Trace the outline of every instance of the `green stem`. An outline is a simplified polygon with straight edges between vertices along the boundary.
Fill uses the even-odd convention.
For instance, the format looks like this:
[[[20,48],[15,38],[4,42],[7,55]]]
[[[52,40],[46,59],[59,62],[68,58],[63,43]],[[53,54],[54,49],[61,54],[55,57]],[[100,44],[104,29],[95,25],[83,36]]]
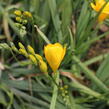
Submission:
[[[20,62],[16,57],[13,52],[11,48],[10,51],[17,63],[18,61],[20,64]]]
[[[85,64],[84,64],[75,56],[73,56],[73,61],[75,61],[80,67],[84,72],[86,76],[92,80],[99,88],[100,89],[104,92],[105,92],[109,91],[109,89],[105,86],[107,85],[103,84],[103,82],[98,79],[94,74],[94,72],[93,72],[86,67]]]
[[[50,107],[50,109],[55,109],[56,101],[58,93],[58,88],[56,84],[54,84],[53,94],[52,97]],[[54,73],[55,80],[58,85],[59,83],[59,72],[58,71]]]

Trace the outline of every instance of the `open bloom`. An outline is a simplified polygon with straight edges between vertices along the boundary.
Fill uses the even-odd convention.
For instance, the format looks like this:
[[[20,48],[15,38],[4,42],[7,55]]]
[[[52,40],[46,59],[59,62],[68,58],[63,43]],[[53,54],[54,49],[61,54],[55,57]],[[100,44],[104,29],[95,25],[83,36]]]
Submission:
[[[98,20],[100,22],[106,19],[106,18],[109,17],[109,2],[106,4],[106,1],[105,0],[96,0],[94,5],[94,3],[91,3],[91,6],[96,12],[99,12],[100,10],[103,10],[100,13],[99,17],[98,17]],[[105,4],[106,4],[106,5]],[[104,5],[105,5],[105,6]],[[104,7],[103,6],[104,6]],[[103,8],[103,9],[102,9]]]
[[[65,55],[66,51],[66,47],[63,47],[60,43],[56,43],[54,44],[49,44],[44,47],[44,51],[45,57],[46,58],[48,63],[54,72],[58,69],[59,66]]]

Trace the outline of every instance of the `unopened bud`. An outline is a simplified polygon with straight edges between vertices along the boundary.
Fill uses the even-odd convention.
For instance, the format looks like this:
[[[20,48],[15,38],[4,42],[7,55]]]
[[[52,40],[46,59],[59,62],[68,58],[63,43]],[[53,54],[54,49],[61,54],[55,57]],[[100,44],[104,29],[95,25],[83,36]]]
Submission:
[[[32,17],[32,14],[30,12],[26,11],[22,13],[24,14],[23,15],[27,17]]]
[[[22,14],[20,10],[15,10],[14,13],[15,15],[20,16],[22,15],[20,14]]]
[[[38,60],[42,60],[43,61],[42,57],[38,54],[35,54],[35,56],[37,59]]]
[[[29,53],[33,54],[34,56],[35,52],[34,49],[29,45],[27,47]]]
[[[22,21],[21,17],[16,17],[16,21],[18,22],[22,22]]]
[[[28,57],[28,54],[25,49],[20,48],[19,51],[21,54],[27,57]]]
[[[31,61],[35,64],[37,64],[37,62],[36,58],[32,55],[30,53],[29,57]]]
[[[12,46],[11,49],[16,52],[19,52],[17,48],[14,46]]]
[[[65,85],[64,88],[67,89],[68,87],[68,85]]]
[[[47,73],[47,65],[44,61],[40,60],[39,63],[40,70],[45,73]]]
[[[18,44],[21,49],[25,49],[24,45],[20,42]]]
[[[23,20],[22,22],[23,24],[27,24],[28,21],[27,20]]]

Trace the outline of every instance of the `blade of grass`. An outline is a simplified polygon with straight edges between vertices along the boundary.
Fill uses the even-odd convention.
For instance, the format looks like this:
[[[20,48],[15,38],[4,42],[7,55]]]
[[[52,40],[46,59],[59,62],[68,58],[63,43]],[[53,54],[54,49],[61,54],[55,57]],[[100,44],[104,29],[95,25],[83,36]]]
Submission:
[[[53,22],[55,29],[58,35],[58,40],[61,44],[63,37],[62,36],[61,25],[58,13],[57,12],[56,0],[47,0],[50,10]]]
[[[101,91],[105,92],[109,91],[109,90],[103,82],[97,78],[94,74],[94,72],[93,72],[86,67],[74,54],[72,58],[73,60],[74,61],[78,64],[76,65],[80,65],[79,66],[84,72],[86,76],[92,80],[92,83],[93,81],[100,90],[101,88]]]
[[[48,44],[50,44],[50,42],[43,32],[35,25],[36,28],[38,32],[42,38],[43,40],[44,38],[44,41]]]
[[[98,78],[104,82],[108,87],[109,83],[109,53],[107,57],[104,61],[103,61],[98,69],[96,74]],[[93,86],[94,86],[94,85],[93,84]]]
[[[85,49],[87,49],[91,44],[100,39],[107,36],[108,34],[109,36],[109,31],[106,32],[98,36],[96,36],[93,38],[84,43],[80,44],[82,45],[80,46],[76,49],[76,53],[78,54],[85,51]]]
[[[11,91],[16,95],[21,97],[26,100],[26,101],[36,103],[34,104],[39,104],[43,106],[48,107],[48,103],[45,102],[41,100],[31,96],[21,91],[14,88],[11,88]]]
[[[109,53],[105,53],[107,54],[103,54],[90,59],[84,62],[85,65],[87,66],[92,64],[98,61],[100,61],[106,58],[109,54]]]

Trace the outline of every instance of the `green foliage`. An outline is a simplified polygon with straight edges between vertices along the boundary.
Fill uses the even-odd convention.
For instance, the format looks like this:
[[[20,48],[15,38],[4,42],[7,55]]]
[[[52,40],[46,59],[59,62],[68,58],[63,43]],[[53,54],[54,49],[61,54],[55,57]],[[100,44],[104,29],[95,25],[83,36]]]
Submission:
[[[87,0],[18,0],[0,0],[0,62],[0,109],[62,109],[105,109],[109,107],[109,90],[108,86],[109,82],[109,57],[108,53],[101,54],[93,58],[86,60],[87,53],[92,45],[92,44],[106,36],[109,35],[109,31],[105,32],[100,32],[99,30],[103,23],[108,25],[109,21],[98,23],[97,19],[100,13],[95,13],[91,7],[90,4],[91,1]],[[38,65],[32,63],[29,58],[25,57],[19,53],[19,49],[23,47],[18,45],[18,42],[21,42],[25,51],[30,51],[27,53],[35,55],[34,53],[38,54],[42,56],[45,63],[46,61],[43,49],[46,44],[58,42],[68,47],[67,48],[66,54],[58,72],[54,75],[48,65],[48,73],[42,73]],[[100,60],[100,65],[96,72],[88,67],[90,65]],[[16,20],[16,16],[14,13],[15,10],[20,10],[22,13],[21,17],[23,21]],[[33,16],[29,17],[23,15],[24,12],[29,12]],[[31,51],[27,50],[27,45],[31,45],[33,47]],[[67,88],[62,88],[67,85]],[[103,58],[105,60],[102,62]]]

